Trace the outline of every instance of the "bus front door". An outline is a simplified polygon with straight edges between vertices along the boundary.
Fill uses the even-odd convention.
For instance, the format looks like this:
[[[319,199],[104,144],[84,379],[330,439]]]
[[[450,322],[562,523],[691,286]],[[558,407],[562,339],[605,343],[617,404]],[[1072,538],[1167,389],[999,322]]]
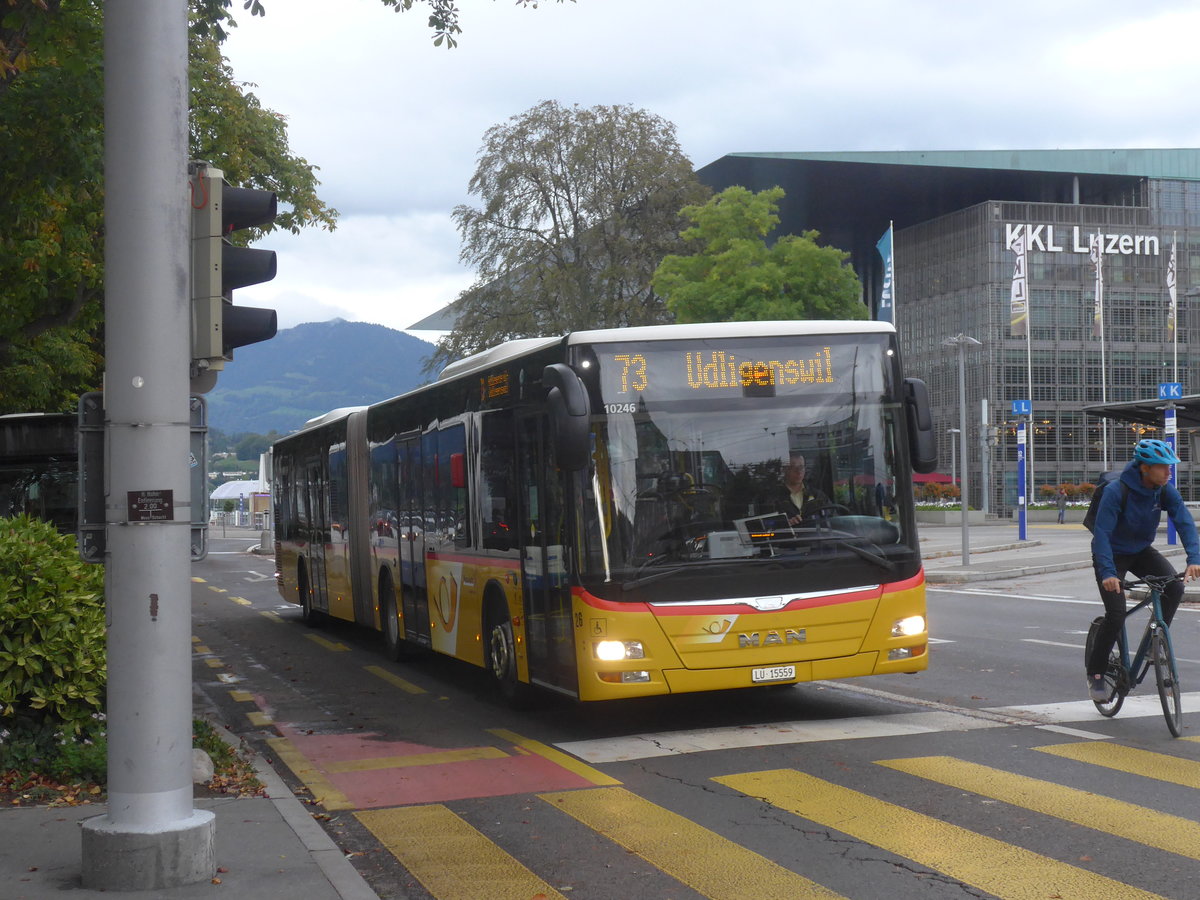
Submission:
[[[329,506],[326,486],[328,481],[321,459],[311,459],[306,464],[305,480],[309,513],[308,544],[308,572],[312,609],[328,611],[328,600],[326,576],[326,553],[330,538]]]
[[[522,417],[517,428],[520,510],[519,531],[523,547],[522,568],[527,653],[531,680],[575,694],[578,690],[571,611],[570,581],[567,575],[567,545],[562,473],[556,468],[548,418],[544,413]]]

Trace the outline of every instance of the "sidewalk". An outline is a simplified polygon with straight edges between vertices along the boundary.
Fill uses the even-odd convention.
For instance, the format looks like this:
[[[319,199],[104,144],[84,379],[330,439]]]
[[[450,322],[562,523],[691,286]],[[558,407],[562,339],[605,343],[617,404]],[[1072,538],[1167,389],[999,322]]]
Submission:
[[[7,900],[57,900],[69,891],[72,898],[119,900],[212,900],[217,897],[249,900],[378,900],[377,895],[276,773],[261,760],[255,760],[259,779],[266,785],[268,798],[234,798],[196,799],[195,808],[213,811],[216,817],[215,858],[219,883],[207,881],[163,891],[95,891],[82,889],[81,872],[82,837],[79,822],[105,813],[105,806],[9,808],[0,811],[0,894]]]
[[[1007,579],[1052,572],[1091,568],[1090,533],[1080,524],[1031,524],[1026,527],[1026,540],[1020,541],[1016,522],[1003,521],[968,527],[968,565],[962,565],[962,531],[960,525],[918,525],[920,547],[925,566],[927,582],[931,584],[959,584]],[[1181,569],[1184,565],[1184,548],[1180,545],[1167,545],[1164,525],[1154,546]],[[1192,582],[1185,587],[1189,600],[1200,599],[1200,582]],[[1090,571],[1085,574],[1089,590],[1093,582]]]

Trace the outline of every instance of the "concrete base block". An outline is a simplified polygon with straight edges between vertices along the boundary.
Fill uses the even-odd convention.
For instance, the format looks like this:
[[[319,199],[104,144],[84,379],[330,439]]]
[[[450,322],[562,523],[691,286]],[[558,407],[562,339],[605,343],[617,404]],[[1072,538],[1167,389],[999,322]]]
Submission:
[[[126,826],[115,827],[105,814],[82,822],[82,880],[84,889],[104,891],[159,890],[211,880],[215,873],[215,815],[207,810],[194,810],[189,818],[151,829],[131,830]]]

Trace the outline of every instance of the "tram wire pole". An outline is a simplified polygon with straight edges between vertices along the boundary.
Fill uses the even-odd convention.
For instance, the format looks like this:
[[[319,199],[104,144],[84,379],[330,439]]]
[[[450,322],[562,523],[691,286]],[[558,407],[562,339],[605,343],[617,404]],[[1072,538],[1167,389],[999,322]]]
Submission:
[[[82,885],[89,890],[157,890],[210,880],[214,872],[215,819],[212,812],[194,809],[191,770],[192,749],[189,420],[190,304],[190,241],[187,187],[187,0],[109,0],[104,5],[105,108],[105,336],[106,540],[108,796],[106,813],[82,823]]]

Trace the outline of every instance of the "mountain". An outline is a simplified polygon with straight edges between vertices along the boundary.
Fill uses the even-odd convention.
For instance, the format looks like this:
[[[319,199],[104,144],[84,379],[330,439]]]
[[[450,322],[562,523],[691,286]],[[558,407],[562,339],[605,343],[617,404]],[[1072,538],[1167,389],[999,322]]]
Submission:
[[[340,407],[366,405],[404,393],[432,379],[421,371],[425,360],[433,351],[434,345],[382,325],[340,320],[304,324],[280,331],[274,339],[236,349],[234,358],[219,375],[216,387],[207,395],[210,426],[231,435],[242,432],[266,433],[273,429],[284,435],[300,428],[309,419]]]

